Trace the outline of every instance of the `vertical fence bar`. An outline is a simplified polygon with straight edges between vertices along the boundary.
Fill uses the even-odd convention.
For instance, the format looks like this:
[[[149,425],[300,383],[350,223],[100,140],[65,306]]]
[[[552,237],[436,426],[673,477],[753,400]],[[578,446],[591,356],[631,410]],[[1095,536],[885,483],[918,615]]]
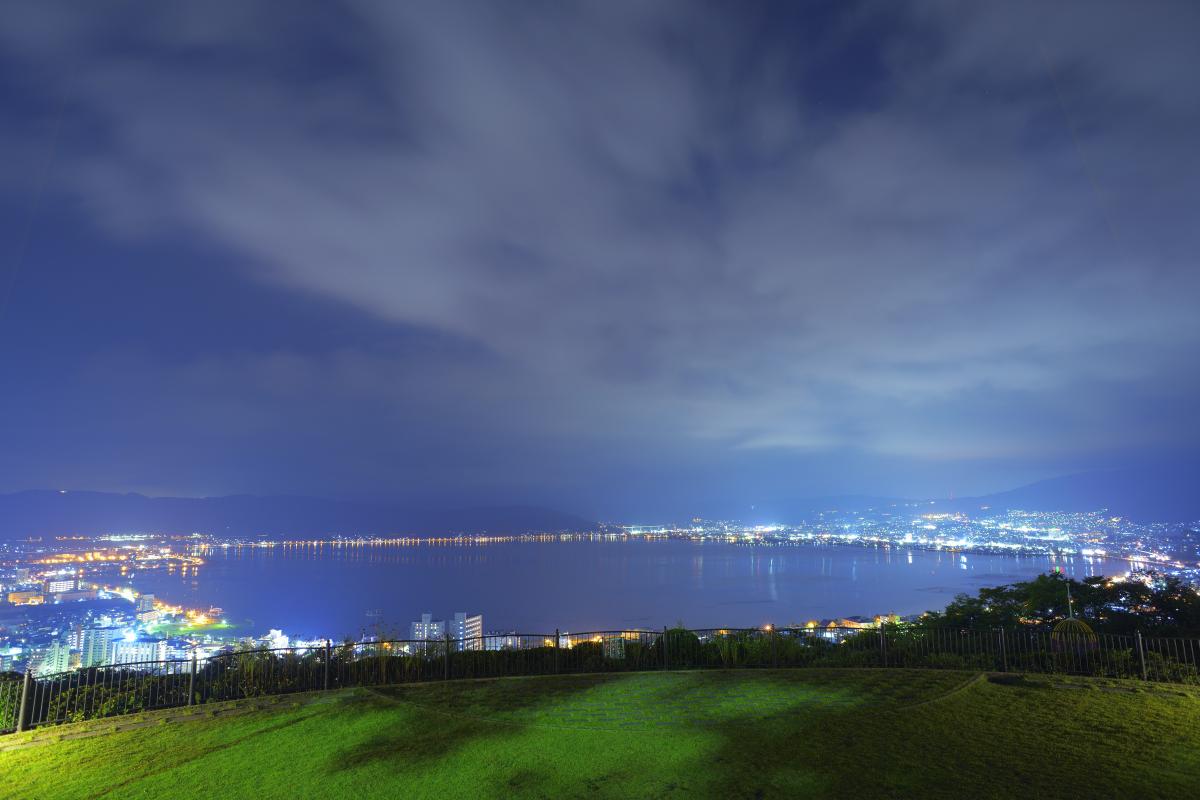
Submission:
[[[197,656],[195,650],[193,649],[192,657],[190,662],[188,686],[187,706],[193,705],[194,699],[194,691],[197,668]]]
[[[445,639],[444,643],[445,647],[444,654],[444,679],[448,680],[450,676],[450,637],[448,631],[445,635]]]
[[[1142,677],[1143,681],[1148,680],[1146,663],[1143,642],[1143,638],[1139,629],[1135,635],[1136,643],[1139,656]]]
[[[24,731],[28,720],[28,713],[29,697],[32,680],[32,674],[29,663],[27,663],[23,681],[16,730],[18,733]]]
[[[1187,641],[1189,659],[1188,662],[1194,669],[1197,665],[1197,662],[1194,647],[1195,640],[1189,638]]]
[[[667,640],[667,634],[668,628],[664,624],[662,637],[663,665],[663,670],[667,670],[669,663],[668,653],[667,649],[668,645]]]
[[[324,651],[324,665],[323,688],[328,691],[330,684],[330,679],[331,645],[331,641],[327,639],[325,642]]]
[[[1005,632],[1002,628],[998,629],[1001,660],[1001,667],[1003,672],[1007,672],[1007,656],[1005,642]]]
[[[560,641],[561,637],[559,628],[555,628],[554,642],[553,665],[553,673],[558,674],[560,669],[559,660]]]

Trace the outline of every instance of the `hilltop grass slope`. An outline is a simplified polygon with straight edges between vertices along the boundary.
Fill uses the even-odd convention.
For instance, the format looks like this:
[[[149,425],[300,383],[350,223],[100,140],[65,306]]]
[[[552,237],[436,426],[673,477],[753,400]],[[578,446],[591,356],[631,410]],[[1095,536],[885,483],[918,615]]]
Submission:
[[[112,720],[0,739],[0,796],[7,798],[288,798],[309,796],[369,798],[534,797],[857,797],[1195,797],[1200,795],[1200,690],[1089,679],[987,677],[971,673],[892,670],[798,670],[746,672],[678,672],[506,679],[406,686],[291,697],[271,708],[232,716],[166,723],[150,714],[148,727],[86,736],[114,725]]]

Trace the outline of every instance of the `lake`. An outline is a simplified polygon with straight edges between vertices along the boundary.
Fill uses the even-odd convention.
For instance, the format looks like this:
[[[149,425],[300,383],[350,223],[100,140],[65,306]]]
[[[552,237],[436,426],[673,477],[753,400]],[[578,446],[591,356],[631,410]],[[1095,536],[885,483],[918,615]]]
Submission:
[[[409,622],[427,611],[442,619],[456,612],[483,613],[485,629],[539,633],[624,628],[656,628],[681,621],[689,627],[726,627],[797,623],[812,619],[888,613],[908,614],[942,608],[955,594],[1030,578],[1060,565],[1071,577],[1125,573],[1127,564],[1103,559],[958,553],[917,549],[828,545],[771,545],[673,539],[577,539],[560,541],[334,547],[215,548],[204,552],[206,562],[194,576],[148,570],[133,577],[135,587],[188,607],[218,606],[248,636],[279,627],[291,636],[336,638],[377,630],[406,638]]]

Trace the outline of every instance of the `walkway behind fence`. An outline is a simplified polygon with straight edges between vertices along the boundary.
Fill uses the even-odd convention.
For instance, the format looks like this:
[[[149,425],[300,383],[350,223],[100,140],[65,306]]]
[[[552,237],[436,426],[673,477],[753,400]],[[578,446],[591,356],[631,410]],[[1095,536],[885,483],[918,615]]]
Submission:
[[[1148,637],[1129,635],[1062,636],[1042,630],[960,630],[900,626],[869,629],[828,628],[619,630],[571,634],[520,634],[426,641],[399,640],[225,653],[202,659],[159,661],[89,667],[43,676],[26,675],[0,682],[0,733],[150,710],[305,691],[440,680],[577,673],[718,668],[881,667],[964,669],[1104,676],[1200,685],[1200,639]]]

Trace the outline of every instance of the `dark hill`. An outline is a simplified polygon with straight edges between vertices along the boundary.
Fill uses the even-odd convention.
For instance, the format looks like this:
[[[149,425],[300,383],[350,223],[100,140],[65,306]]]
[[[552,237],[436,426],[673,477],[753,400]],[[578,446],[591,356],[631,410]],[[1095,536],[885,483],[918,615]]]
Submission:
[[[1200,519],[1200,462],[1171,462],[1148,467],[1086,472],[1042,480],[1009,490],[974,497],[928,500],[860,495],[803,498],[759,505],[755,518],[760,521],[794,521],[821,511],[856,511],[902,509],[907,504],[929,505],[932,510],[976,511],[983,505],[997,510],[1060,511],[1077,512],[1107,510],[1113,514],[1144,522],[1194,522]]]
[[[273,535],[317,536],[338,534],[347,535],[476,533],[510,533],[595,530],[596,524],[579,517],[539,507],[517,506],[449,508],[419,508],[387,503],[345,501],[306,497],[244,495],[200,498],[163,497],[84,491],[38,491],[0,495],[0,538],[21,538],[30,536],[124,532],[201,532],[240,536]]]
[[[1200,520],[1200,470],[1196,465],[1175,464],[1143,469],[1128,469],[1082,473],[1044,480],[1006,491],[979,497],[938,501],[937,506],[966,510],[977,509],[980,505],[1036,511],[1088,511],[1106,509],[1114,514],[1145,522],[1188,522]]]

